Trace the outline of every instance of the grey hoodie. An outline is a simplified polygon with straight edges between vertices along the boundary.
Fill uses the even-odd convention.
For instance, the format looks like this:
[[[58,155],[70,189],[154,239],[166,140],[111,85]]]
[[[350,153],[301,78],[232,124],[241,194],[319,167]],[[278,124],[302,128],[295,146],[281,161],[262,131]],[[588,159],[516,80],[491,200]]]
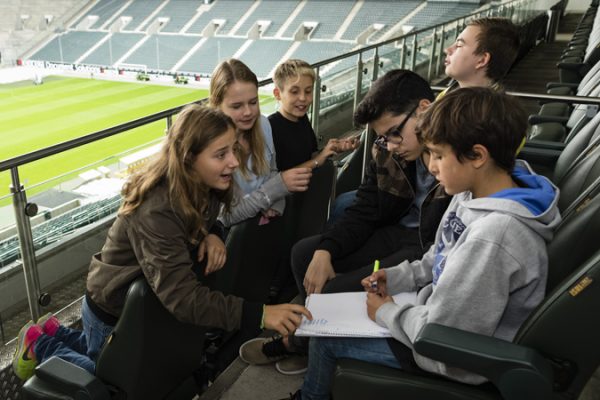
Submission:
[[[417,335],[426,323],[435,323],[511,341],[532,310],[544,299],[548,264],[546,246],[560,220],[557,204],[559,191],[549,180],[533,173],[526,163],[519,161],[512,176],[522,187],[501,191],[489,197],[474,199],[469,191],[455,195],[437,230],[435,242],[421,260],[406,262],[386,270],[388,294],[419,290],[416,305],[398,305],[392,302],[383,304],[376,313],[376,322],[389,328],[394,338],[410,348]],[[481,376],[422,356],[413,351],[414,358],[418,366],[425,370],[467,383],[478,384],[487,380]]]

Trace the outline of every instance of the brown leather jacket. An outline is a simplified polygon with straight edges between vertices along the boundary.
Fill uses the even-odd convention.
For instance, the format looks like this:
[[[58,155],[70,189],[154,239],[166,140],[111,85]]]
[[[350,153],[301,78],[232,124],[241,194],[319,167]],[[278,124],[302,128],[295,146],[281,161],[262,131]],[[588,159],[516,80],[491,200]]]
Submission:
[[[189,236],[190,229],[171,205],[166,184],[160,184],[147,194],[146,198],[134,213],[124,217],[119,215],[108,233],[106,241],[100,253],[93,255],[87,280],[87,296],[103,311],[117,318],[121,314],[128,288],[137,277],[143,274],[161,302],[179,321],[228,330],[239,329],[242,318],[259,326],[262,313],[262,305],[246,302],[242,299],[234,296],[225,296],[220,292],[211,290],[199,282],[191,269],[193,265],[191,253],[204,237],[193,238]],[[216,198],[212,201],[207,214],[207,227],[214,227],[220,204]]]

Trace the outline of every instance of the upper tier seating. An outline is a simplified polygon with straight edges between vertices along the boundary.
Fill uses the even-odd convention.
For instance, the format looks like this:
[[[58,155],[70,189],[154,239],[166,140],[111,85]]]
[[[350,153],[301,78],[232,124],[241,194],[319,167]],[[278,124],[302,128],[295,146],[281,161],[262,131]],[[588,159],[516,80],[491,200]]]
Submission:
[[[126,0],[99,0],[78,22],[73,25],[75,27],[90,16],[96,16],[99,18],[87,28],[91,29],[99,29],[112,18],[119,9],[125,5]]]
[[[225,59],[232,57],[235,53],[246,41],[245,39],[225,37],[216,36],[216,37],[207,38],[205,42],[193,53],[187,61],[180,66],[179,70],[186,72],[197,72],[209,74],[214,70],[218,63]]]
[[[130,55],[126,58],[125,63],[136,64],[142,64],[146,65],[151,69],[170,70],[201,38],[194,36],[166,35],[153,35]]]
[[[262,0],[258,6],[246,20],[237,30],[236,35],[246,35],[253,24],[260,20],[272,21],[267,30],[263,33],[263,37],[270,37],[275,36],[278,31],[296,8],[300,2],[299,0]]]
[[[312,33],[311,38],[327,38],[332,39],[354,5],[354,2],[350,1],[322,0],[307,0],[306,4],[289,26],[283,36],[291,38],[303,22],[318,22],[318,25]]]
[[[132,18],[130,22],[125,26],[124,30],[133,31],[141,27],[142,23],[155,11],[158,6],[162,3],[161,0],[135,0],[127,6],[120,15],[123,17],[128,16]]]
[[[201,33],[211,20],[216,19],[223,19],[225,22],[218,32],[221,35],[228,34],[234,26],[249,9],[253,2],[252,0],[216,0],[211,6],[209,10],[201,14],[199,18],[193,23],[187,31],[189,33]]]
[[[389,30],[393,26],[423,2],[419,0],[410,0],[399,2],[391,0],[378,0],[374,1],[365,1],[362,6],[342,36],[342,39],[351,40],[355,40],[357,36],[370,26],[377,23],[386,25],[376,36],[379,37]]]

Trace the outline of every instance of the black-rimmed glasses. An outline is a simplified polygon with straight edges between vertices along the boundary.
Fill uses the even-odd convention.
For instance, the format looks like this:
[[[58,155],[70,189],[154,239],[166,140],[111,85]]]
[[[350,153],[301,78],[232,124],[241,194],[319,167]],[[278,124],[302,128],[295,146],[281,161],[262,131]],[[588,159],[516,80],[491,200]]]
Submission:
[[[415,112],[418,107],[418,103],[406,116],[401,123],[392,130],[386,135],[382,135],[377,137],[377,138],[374,142],[379,148],[387,149],[387,145],[389,141],[390,136],[398,139],[398,141],[392,143],[398,145],[402,143],[403,139],[402,132],[406,124]]]

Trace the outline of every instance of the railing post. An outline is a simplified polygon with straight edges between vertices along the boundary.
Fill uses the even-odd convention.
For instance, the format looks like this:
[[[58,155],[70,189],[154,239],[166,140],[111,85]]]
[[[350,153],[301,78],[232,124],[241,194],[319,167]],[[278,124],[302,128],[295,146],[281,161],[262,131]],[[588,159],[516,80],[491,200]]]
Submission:
[[[406,38],[402,38],[401,45],[400,64],[400,66],[398,66],[402,69],[405,69],[406,53],[407,50],[406,45]]]
[[[319,133],[319,127],[320,105],[321,82],[320,73],[320,67],[317,67],[315,73],[316,78],[314,84],[313,95],[313,99],[311,119],[313,129],[318,139],[322,136]]]
[[[427,79],[428,82],[431,82],[433,71],[433,65],[436,54],[437,30],[438,29],[434,27],[432,35],[432,39],[430,49],[430,54],[428,66]]]
[[[30,222],[27,213],[27,201],[24,186],[20,182],[17,166],[11,169],[12,184],[11,189],[16,220],[16,225],[18,234],[27,295],[30,309],[31,318],[35,321],[41,316],[41,309],[39,301],[41,295],[38,271],[35,256]]]
[[[411,61],[410,66],[410,70],[413,71],[415,70],[416,63],[417,45],[417,35],[413,33],[412,48]]]
[[[373,59],[373,64],[372,81],[373,81],[377,80],[378,76],[379,68],[379,56],[378,51],[379,53],[379,47],[376,47]]]
[[[446,45],[446,25],[443,25],[441,29],[440,44],[438,58],[436,65],[435,73],[436,77],[440,75],[440,71],[443,59],[445,61],[444,52]]]
[[[172,126],[173,122],[172,115],[168,115],[166,119],[166,133],[168,134]]]
[[[357,63],[357,68],[356,85],[355,90],[354,97],[353,112],[357,107],[361,99],[362,88],[362,84],[363,66],[362,55],[362,51],[359,55]]]

